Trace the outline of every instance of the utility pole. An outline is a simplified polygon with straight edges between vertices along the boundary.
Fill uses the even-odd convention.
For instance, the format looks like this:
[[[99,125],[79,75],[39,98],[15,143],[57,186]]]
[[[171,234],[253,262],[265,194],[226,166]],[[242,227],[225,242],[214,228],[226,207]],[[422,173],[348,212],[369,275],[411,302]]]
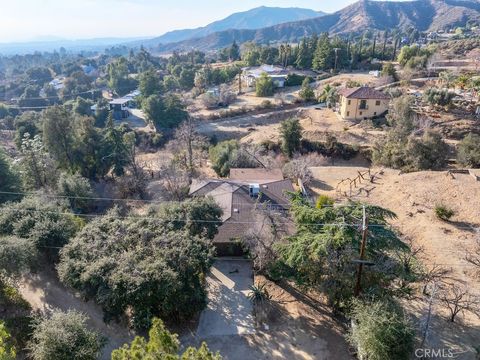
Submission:
[[[358,297],[360,293],[361,287],[361,280],[364,262],[365,251],[368,233],[368,217],[366,213],[365,205],[363,205],[363,210],[362,233],[362,239],[360,253],[359,267],[358,268],[356,284],[354,292],[355,297]]]

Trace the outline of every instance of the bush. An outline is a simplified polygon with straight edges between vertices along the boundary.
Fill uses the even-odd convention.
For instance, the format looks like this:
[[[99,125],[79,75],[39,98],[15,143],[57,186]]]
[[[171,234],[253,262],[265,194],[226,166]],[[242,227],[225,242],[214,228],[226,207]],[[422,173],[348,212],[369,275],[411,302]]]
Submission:
[[[230,140],[228,141],[221,142],[214,146],[210,147],[209,155],[213,170],[221,177],[227,177],[230,172],[230,168],[250,168],[259,166],[258,162],[253,159],[249,154],[247,154],[236,140]]]
[[[88,212],[93,203],[92,198],[94,195],[91,185],[87,179],[78,174],[72,174],[62,173],[58,181],[57,188],[57,193],[58,195],[67,199],[70,205],[70,207],[73,211],[83,213]]]
[[[436,170],[443,168],[446,164],[449,148],[438,133],[431,131],[427,131],[420,139],[412,135],[408,136],[397,129],[390,131],[386,139],[376,144],[372,156],[374,163],[396,169],[400,169],[404,171],[410,171],[427,170],[431,169]]]
[[[287,78],[286,76],[285,86],[298,86],[302,85],[303,82],[306,77],[302,75],[291,73],[293,74],[288,74]]]
[[[56,309],[49,318],[38,321],[34,328],[31,341],[29,345],[30,354],[34,360],[70,359],[73,360],[95,360],[99,358],[105,340],[98,334],[87,329],[86,325],[87,317],[84,315],[75,311],[61,312]]]
[[[409,360],[413,348],[415,333],[411,324],[406,318],[403,312],[398,306],[379,301],[371,303],[357,301],[354,305],[352,313],[352,319],[353,325],[349,336],[349,340],[356,348],[360,356],[372,360]]]
[[[435,206],[435,213],[438,219],[445,221],[449,221],[452,216],[455,215],[455,211],[447,206],[443,204],[439,204]]]
[[[264,97],[273,96],[274,92],[274,85],[273,80],[269,77],[267,73],[262,73],[260,77],[256,80],[256,96],[259,97]]]
[[[329,207],[333,206],[335,201],[333,199],[326,195],[320,195],[317,200],[316,204],[316,208],[320,209],[325,207]]]
[[[465,166],[476,167],[480,167],[480,136],[476,134],[470,133],[460,142],[458,149],[457,159],[459,163]]]
[[[307,102],[315,99],[315,93],[313,89],[310,85],[311,80],[308,76],[307,78],[305,78],[302,84],[301,91],[300,89],[299,95],[301,99]]]
[[[432,105],[439,106],[450,106],[452,102],[453,98],[457,95],[453,92],[448,91],[450,90],[444,89],[430,88],[425,91],[423,96],[424,96],[425,101]]]

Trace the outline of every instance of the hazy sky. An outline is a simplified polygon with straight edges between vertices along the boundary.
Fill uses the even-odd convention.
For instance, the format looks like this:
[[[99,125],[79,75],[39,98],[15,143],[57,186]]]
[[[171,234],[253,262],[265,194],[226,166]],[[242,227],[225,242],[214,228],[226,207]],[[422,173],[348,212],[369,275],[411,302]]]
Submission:
[[[54,36],[75,39],[97,37],[121,37],[156,36],[173,29],[188,28],[202,26],[236,12],[263,5],[285,7],[296,6],[331,12],[336,11],[355,0],[0,0],[0,42],[20,41],[36,39],[46,36]]]

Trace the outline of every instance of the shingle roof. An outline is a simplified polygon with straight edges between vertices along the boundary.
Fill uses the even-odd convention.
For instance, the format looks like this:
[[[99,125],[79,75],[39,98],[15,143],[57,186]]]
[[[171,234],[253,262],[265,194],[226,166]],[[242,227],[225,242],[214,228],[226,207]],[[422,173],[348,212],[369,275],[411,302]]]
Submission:
[[[373,88],[364,86],[365,87],[345,88],[340,90],[338,93],[346,98],[355,99],[389,99],[389,97],[384,93]]]
[[[223,223],[219,228],[219,233],[214,237],[214,242],[223,243],[228,243],[235,239],[240,238],[245,235],[252,225],[250,223],[255,221],[255,215],[253,211],[258,202],[262,203],[266,203],[278,210],[285,210],[289,209],[288,200],[285,194],[286,191],[295,191],[290,180],[284,180],[280,170],[273,170],[268,174],[262,169],[236,169],[241,171],[234,171],[233,175],[238,177],[238,179],[221,180],[216,179],[206,180],[192,183],[190,191],[190,195],[197,196],[212,196],[224,212],[222,219]],[[249,183],[260,183],[260,189],[261,197],[258,199],[250,196]],[[248,174],[255,175],[263,175],[277,180],[254,179],[248,178]]]

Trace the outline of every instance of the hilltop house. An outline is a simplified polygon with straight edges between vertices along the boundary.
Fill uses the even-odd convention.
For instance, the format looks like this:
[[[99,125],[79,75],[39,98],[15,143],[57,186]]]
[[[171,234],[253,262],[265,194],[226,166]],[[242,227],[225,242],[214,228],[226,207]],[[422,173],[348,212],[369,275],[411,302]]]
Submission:
[[[242,77],[243,81],[247,84],[247,87],[255,87],[256,82],[259,77],[265,72],[273,81],[276,87],[281,88],[285,86],[286,79],[290,72],[282,67],[271,65],[261,65],[263,66],[251,67],[242,68],[243,72]]]
[[[346,88],[339,91],[340,98],[337,106],[337,110],[341,117],[346,120],[360,120],[372,118],[376,116],[379,116],[387,112],[390,98],[384,93],[373,88],[364,86],[365,87]]]
[[[190,196],[212,196],[223,211],[222,224],[213,240],[218,256],[238,256],[244,254],[241,241],[255,225],[261,222],[261,211],[255,213],[254,210],[268,209],[276,212],[285,213],[288,209],[288,200],[285,194],[286,191],[294,191],[293,186],[290,180],[285,180],[280,169],[231,169],[229,180],[215,179],[210,179],[193,182],[190,188]]]
[[[120,120],[130,117],[130,108],[135,108],[136,104],[135,105],[135,100],[140,94],[140,90],[136,90],[120,98],[114,99],[109,102],[110,111],[112,111],[113,117],[116,120]]]

